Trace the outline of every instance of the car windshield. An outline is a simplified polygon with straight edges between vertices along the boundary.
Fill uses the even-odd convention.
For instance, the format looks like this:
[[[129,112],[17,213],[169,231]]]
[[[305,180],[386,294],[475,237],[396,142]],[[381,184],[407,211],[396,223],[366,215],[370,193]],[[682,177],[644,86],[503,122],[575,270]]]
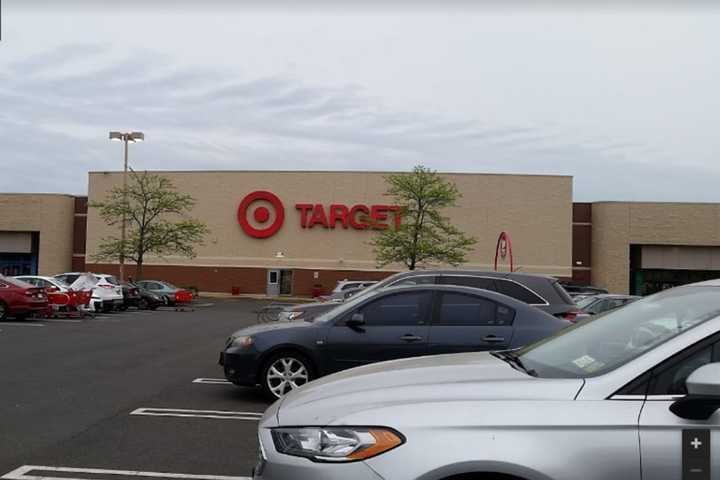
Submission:
[[[564,378],[585,378],[607,373],[699,324],[720,315],[720,287],[681,287],[659,293],[590,320],[584,321],[563,330],[553,336],[508,354],[526,370],[539,377]]]

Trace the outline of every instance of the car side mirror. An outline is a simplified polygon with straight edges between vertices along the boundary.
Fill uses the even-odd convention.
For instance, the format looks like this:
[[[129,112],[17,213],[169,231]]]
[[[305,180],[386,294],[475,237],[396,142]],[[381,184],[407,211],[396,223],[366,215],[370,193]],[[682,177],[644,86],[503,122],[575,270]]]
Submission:
[[[686,386],[688,391],[688,395],[676,401],[670,406],[670,410],[676,415],[682,418],[692,420],[708,420],[720,407],[720,363],[711,363],[700,367],[691,373],[686,382]]]
[[[355,328],[360,327],[365,325],[365,321],[363,313],[355,312],[357,313],[352,314],[351,318],[346,321],[346,326],[353,328]]]

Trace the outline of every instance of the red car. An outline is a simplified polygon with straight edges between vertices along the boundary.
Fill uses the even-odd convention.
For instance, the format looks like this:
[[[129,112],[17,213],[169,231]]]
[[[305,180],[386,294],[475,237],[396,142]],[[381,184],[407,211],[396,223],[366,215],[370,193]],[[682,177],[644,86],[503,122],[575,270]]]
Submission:
[[[19,280],[10,278],[0,275],[0,320],[5,320],[8,316],[12,316],[19,320],[36,313],[46,313],[48,308],[48,299],[46,293],[43,288],[39,288]]]

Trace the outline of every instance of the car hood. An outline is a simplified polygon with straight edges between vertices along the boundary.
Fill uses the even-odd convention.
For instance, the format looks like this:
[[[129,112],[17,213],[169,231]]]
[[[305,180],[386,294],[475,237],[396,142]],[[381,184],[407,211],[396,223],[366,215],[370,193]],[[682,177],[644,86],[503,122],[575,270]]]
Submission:
[[[275,322],[255,325],[243,328],[237,331],[232,334],[233,337],[242,336],[253,335],[265,332],[285,329],[298,328],[302,328],[313,327],[312,323],[301,320],[295,320],[297,321],[279,322]]]
[[[341,372],[313,382],[300,389],[290,392],[273,410],[277,413],[275,421],[281,425],[326,425],[338,421],[342,417],[364,410],[393,406],[423,403],[498,400],[565,400],[575,398],[583,384],[582,379],[542,379],[530,376],[488,353],[464,353],[421,357],[378,363]]]

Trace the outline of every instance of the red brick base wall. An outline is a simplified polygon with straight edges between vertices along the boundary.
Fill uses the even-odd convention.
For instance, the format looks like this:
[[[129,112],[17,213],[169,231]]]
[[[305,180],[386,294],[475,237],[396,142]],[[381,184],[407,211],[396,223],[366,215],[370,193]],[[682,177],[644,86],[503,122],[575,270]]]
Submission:
[[[267,283],[267,268],[223,267],[184,266],[170,265],[145,265],[143,277],[147,279],[165,280],[180,287],[194,287],[201,291],[210,292],[231,293],[234,287],[238,288],[239,292],[245,294],[265,294]],[[329,293],[339,280],[380,280],[393,273],[382,271],[326,270],[296,269],[290,269],[293,271],[292,294],[298,296],[310,296],[317,284],[323,294]],[[117,264],[95,264],[87,263],[87,271],[117,275],[119,271]],[[134,265],[125,265],[125,276],[137,277]],[[318,278],[314,279],[314,272],[318,272]]]

